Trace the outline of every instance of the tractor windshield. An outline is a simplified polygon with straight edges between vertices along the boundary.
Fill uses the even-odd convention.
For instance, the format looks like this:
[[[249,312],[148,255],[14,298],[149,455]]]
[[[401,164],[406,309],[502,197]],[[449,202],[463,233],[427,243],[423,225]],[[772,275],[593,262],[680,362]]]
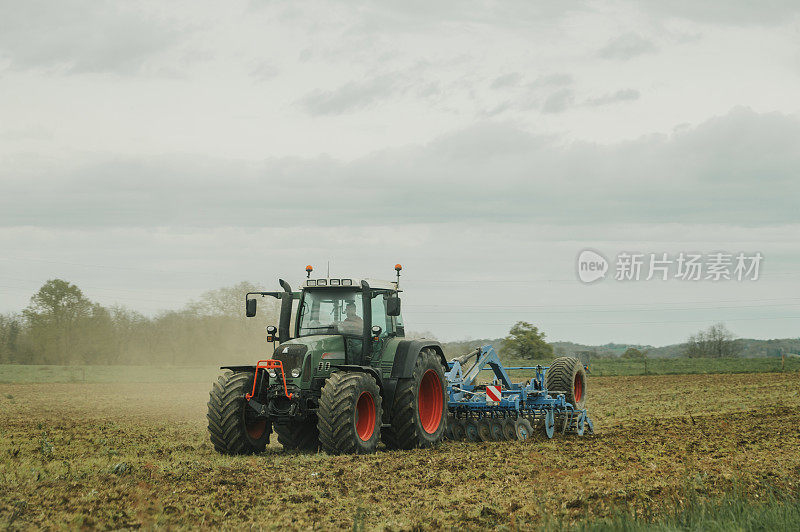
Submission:
[[[303,297],[301,301],[298,332],[299,336],[326,334],[340,334],[358,336],[363,334],[363,318],[361,293],[355,290],[346,288],[340,289],[325,288],[313,290],[304,290]]]

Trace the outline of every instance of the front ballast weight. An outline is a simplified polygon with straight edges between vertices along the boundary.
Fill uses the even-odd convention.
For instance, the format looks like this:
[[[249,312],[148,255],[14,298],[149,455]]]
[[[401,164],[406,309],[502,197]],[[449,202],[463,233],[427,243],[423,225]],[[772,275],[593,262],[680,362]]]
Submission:
[[[488,441],[511,439],[528,439],[534,431],[539,430],[549,439],[557,432],[564,434],[573,433],[579,436],[594,433],[593,424],[585,407],[586,381],[586,368],[578,359],[570,357],[558,357],[548,366],[528,366],[504,367],[492,346],[486,345],[463,356],[449,361],[446,375],[450,414],[448,436],[453,440]],[[512,370],[535,370],[535,376],[526,382],[514,383],[507,372]],[[474,384],[481,371],[492,371],[494,375],[494,384]]]

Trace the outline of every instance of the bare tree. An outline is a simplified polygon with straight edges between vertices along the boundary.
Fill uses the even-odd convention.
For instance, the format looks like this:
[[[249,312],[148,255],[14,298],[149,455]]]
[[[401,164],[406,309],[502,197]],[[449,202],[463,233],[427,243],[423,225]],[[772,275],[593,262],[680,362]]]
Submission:
[[[694,358],[712,358],[733,357],[738,355],[740,346],[736,343],[734,334],[728,330],[723,323],[718,323],[689,337],[686,346],[685,352],[686,356]]]

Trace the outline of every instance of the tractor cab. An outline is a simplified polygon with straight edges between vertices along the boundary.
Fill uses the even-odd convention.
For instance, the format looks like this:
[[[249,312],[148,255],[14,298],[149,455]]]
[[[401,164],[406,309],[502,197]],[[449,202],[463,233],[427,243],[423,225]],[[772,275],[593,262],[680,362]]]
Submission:
[[[347,336],[363,336],[365,325],[369,325],[369,332],[375,327],[380,327],[380,332],[377,336],[403,336],[403,330],[398,293],[395,283],[375,280],[355,280],[358,284],[354,287],[352,279],[309,279],[303,285],[297,312],[295,337],[300,337],[324,334],[337,334]],[[343,287],[340,282],[348,282]]]

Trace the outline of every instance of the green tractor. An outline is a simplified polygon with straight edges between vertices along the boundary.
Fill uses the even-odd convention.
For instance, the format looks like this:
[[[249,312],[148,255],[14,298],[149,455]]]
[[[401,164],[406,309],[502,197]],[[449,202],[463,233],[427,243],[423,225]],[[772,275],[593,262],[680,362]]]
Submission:
[[[273,430],[284,449],[307,451],[323,450],[329,453],[373,453],[381,440],[390,449],[407,449],[431,446],[443,438],[447,422],[448,402],[445,374],[447,365],[442,346],[434,340],[406,340],[404,336],[399,285],[401,266],[396,265],[397,281],[386,281],[339,278],[311,279],[311,266],[299,292],[293,291],[287,282],[279,280],[282,292],[253,292],[246,295],[246,316],[255,317],[258,297],[273,297],[280,300],[279,327],[267,326],[267,341],[274,345],[273,357],[248,366],[223,366],[227,371],[212,387],[207,413],[210,438],[217,452],[228,454],[246,454],[264,451]]]

